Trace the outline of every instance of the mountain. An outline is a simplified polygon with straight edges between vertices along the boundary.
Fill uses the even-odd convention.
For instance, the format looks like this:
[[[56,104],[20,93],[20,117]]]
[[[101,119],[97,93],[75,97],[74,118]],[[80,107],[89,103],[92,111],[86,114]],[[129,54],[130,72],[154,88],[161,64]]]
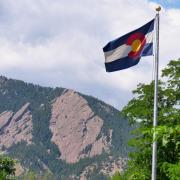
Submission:
[[[17,80],[9,79],[0,75],[0,150],[19,161],[22,173],[28,170],[34,171],[37,173],[43,173],[46,171],[53,173],[57,180],[87,180],[106,180],[108,176],[118,169],[123,170],[126,166],[128,150],[127,142],[130,137],[129,132],[131,129],[126,120],[122,118],[119,111],[111,106],[93,97],[85,95],[70,89],[43,87]]]

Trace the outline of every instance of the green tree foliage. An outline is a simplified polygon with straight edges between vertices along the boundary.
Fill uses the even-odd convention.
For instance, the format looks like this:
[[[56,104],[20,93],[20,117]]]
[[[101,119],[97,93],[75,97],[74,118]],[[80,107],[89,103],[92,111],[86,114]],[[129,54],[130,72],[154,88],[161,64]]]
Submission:
[[[134,137],[128,144],[135,149],[130,154],[130,159],[128,164],[128,168],[125,172],[121,177],[125,180],[125,179],[132,180],[149,180],[151,177],[151,160],[153,136],[152,136],[154,131],[157,135],[156,138],[158,145],[158,150],[157,155],[158,159],[157,168],[157,180],[164,180],[168,179],[173,180],[178,180],[180,176],[180,59],[176,60],[172,60],[162,72],[162,79],[158,84],[158,127],[154,130],[152,126],[153,118],[154,81],[147,85],[145,84],[139,84],[136,90],[133,91],[134,97],[128,104],[124,107],[122,112],[124,116],[128,118],[130,123],[136,126],[135,130],[131,131]]]
[[[111,180],[122,180],[120,173],[118,171],[112,176]]]
[[[35,172],[30,171],[25,173],[20,177],[17,179],[22,180],[55,180],[55,178],[52,173],[48,172],[48,171],[43,173],[43,174],[40,175],[35,173]]]
[[[12,178],[15,174],[15,160],[11,159],[12,158],[6,157],[1,155],[0,158],[0,180],[11,179],[12,179],[11,176]]]

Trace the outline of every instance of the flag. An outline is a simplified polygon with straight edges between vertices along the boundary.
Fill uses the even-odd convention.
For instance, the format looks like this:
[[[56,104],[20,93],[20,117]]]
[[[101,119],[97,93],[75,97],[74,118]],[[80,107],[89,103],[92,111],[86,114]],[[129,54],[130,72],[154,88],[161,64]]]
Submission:
[[[120,70],[128,68],[135,65],[139,63],[141,57],[144,56],[152,55],[153,53],[153,37],[154,23],[154,19],[149,22],[141,27],[125,35],[114,40],[109,42],[103,49],[105,57],[105,64],[106,70],[107,72],[111,72]]]

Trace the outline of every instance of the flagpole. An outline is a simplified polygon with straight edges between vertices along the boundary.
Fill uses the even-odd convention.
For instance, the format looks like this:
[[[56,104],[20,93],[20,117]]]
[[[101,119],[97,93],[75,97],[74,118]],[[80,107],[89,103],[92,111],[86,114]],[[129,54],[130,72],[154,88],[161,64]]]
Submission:
[[[157,125],[158,106],[158,80],[159,58],[159,13],[161,9],[160,5],[159,7],[156,8],[156,12],[155,23],[156,34],[155,45],[155,54],[154,58],[155,60],[155,64],[154,79],[155,77],[154,86],[154,109],[153,124],[154,130]],[[156,173],[157,165],[157,142],[153,140],[155,140],[156,136],[155,131],[153,134],[153,139],[152,156],[152,173],[151,180],[156,180],[156,176],[157,172]]]

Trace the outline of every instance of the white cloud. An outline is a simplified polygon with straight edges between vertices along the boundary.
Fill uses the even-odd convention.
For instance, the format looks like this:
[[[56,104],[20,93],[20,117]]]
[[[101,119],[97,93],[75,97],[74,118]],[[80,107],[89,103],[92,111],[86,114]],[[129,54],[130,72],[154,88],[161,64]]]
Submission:
[[[123,71],[112,73],[106,73],[104,66],[104,59],[102,51],[102,47],[109,41],[142,25],[154,17],[154,6],[157,4],[144,0],[137,0],[135,4],[133,0],[101,0],[97,1],[93,0],[66,1],[54,0],[23,0],[25,1],[2,0],[0,3],[1,16],[0,20],[0,70],[2,74],[27,81],[38,83],[42,85],[59,86],[70,88],[92,95],[111,103],[117,107],[125,104],[131,96],[131,90],[134,89],[139,82],[148,82],[152,80],[152,57],[143,58],[138,66]],[[163,9],[161,16],[160,59],[161,67],[164,67],[170,59],[176,59],[180,57],[178,46],[180,39],[179,33],[180,31],[180,23],[178,20],[180,17],[180,9]]]

